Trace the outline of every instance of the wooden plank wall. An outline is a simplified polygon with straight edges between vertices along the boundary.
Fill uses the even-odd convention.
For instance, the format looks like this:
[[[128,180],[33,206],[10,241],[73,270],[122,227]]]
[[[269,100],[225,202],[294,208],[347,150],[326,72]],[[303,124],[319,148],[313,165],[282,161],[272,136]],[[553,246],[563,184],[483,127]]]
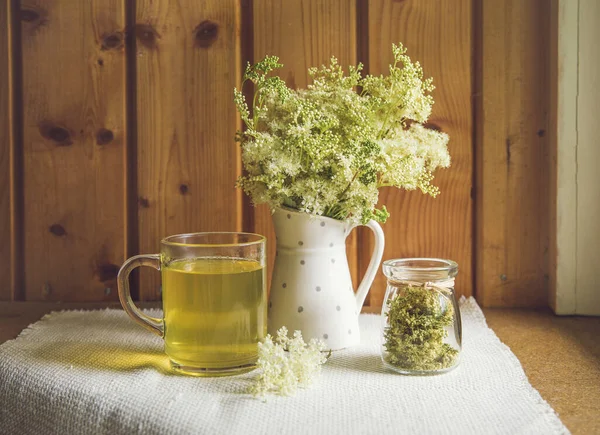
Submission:
[[[547,100],[542,89],[547,84],[545,40],[550,16],[541,0],[496,2],[477,0],[427,0],[398,2],[390,0],[289,0],[282,3],[264,0],[97,0],[76,3],[65,0],[11,0],[0,14],[0,238],[13,241],[1,247],[0,300],[102,301],[116,299],[114,277],[126,255],[157,252],[161,237],[179,232],[253,230],[274,239],[269,212],[263,207],[253,208],[234,183],[241,170],[239,146],[232,140],[240,124],[232,100],[232,89],[239,85],[244,63],[277,54],[285,65],[282,75],[291,86],[303,87],[308,83],[307,68],[324,63],[334,54],[344,66],[362,61],[369,73],[385,73],[391,57],[391,42],[404,42],[412,58],[421,62],[426,76],[434,77],[436,102],[429,126],[449,133],[453,168],[437,172],[436,182],[443,192],[436,200],[415,192],[384,190],[380,197],[393,215],[384,227],[388,244],[384,257],[433,256],[455,259],[461,266],[456,290],[462,295],[475,295],[486,305],[544,305],[549,271],[548,239],[549,221],[542,218],[549,200],[544,181],[550,167],[545,147]],[[348,252],[355,284],[367,265],[371,248],[369,231],[358,231],[349,239]],[[140,274],[139,299],[160,299],[159,275],[146,269]],[[382,304],[386,281],[379,274],[367,302],[373,307]],[[268,253],[272,260],[274,251],[271,239]]]
[[[392,55],[391,42],[403,42],[412,60],[418,60],[423,66],[425,76],[433,77],[437,89],[433,93],[435,104],[429,122],[430,127],[444,131],[450,135],[449,149],[452,159],[452,168],[438,171],[434,183],[440,187],[441,194],[435,199],[416,191],[410,192],[387,188],[382,191],[380,198],[392,215],[384,226],[386,238],[385,258],[420,257],[448,258],[458,262],[460,268],[455,288],[460,295],[470,296],[473,292],[472,249],[472,201],[471,197],[473,162],[471,88],[471,21],[472,13],[470,0],[423,0],[416,2],[398,2],[391,0],[369,0],[369,69],[372,74],[386,74]],[[385,279],[380,272],[370,297],[370,303],[376,307],[382,304]],[[360,265],[365,268],[371,248],[364,242]]]
[[[21,32],[23,67],[23,167],[25,216],[24,223],[24,250],[25,294],[27,300],[69,300],[90,301],[116,297],[116,274],[125,254],[124,199],[125,145],[125,97],[124,9],[122,0],[82,2],[75,9],[71,2],[55,0],[28,1],[21,11]]]
[[[138,231],[140,252],[149,253],[158,252],[161,238],[173,234],[206,231],[241,231],[241,192],[235,188],[235,180],[241,169],[241,162],[234,134],[239,125],[232,97],[233,88],[240,82],[240,17],[239,6],[236,0],[206,1],[188,0],[175,2],[138,0],[136,15],[136,43],[137,141]],[[159,274],[147,268],[141,271],[140,297],[144,300],[160,299]]]
[[[549,40],[551,18],[547,0],[507,0],[501,2],[481,1],[477,11],[478,43],[476,50],[477,97],[476,146],[476,226],[476,282],[478,301],[487,306],[546,306],[551,273],[550,242],[550,184],[556,168],[552,158],[548,130],[550,84],[549,79],[550,45]]]

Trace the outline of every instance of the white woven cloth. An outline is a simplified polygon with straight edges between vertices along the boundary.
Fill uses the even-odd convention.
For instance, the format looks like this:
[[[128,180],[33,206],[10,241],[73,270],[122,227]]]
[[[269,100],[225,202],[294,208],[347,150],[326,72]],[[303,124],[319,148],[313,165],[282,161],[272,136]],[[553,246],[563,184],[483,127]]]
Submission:
[[[225,378],[194,378],[170,374],[160,339],[137,326],[121,310],[71,311],[50,314],[24,331],[19,337],[0,346],[0,433],[7,434],[276,434],[555,434],[569,433],[556,414],[529,383],[518,360],[487,326],[483,315],[473,298],[462,302],[464,347],[460,366],[448,374],[425,377],[408,377],[385,371],[380,360],[379,315],[361,315],[362,344],[355,348],[333,353],[316,384],[292,397],[268,396],[266,403],[245,393],[254,374]]]

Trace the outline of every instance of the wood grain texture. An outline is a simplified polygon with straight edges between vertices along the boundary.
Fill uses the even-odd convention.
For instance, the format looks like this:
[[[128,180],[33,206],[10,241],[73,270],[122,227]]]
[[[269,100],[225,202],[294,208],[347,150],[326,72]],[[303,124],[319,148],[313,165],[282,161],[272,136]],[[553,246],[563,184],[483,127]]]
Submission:
[[[116,298],[116,274],[124,256],[124,147],[124,23],[123,0],[101,0],[78,2],[76,8],[70,0],[28,0],[22,2],[20,15],[22,28],[23,84],[25,248],[26,296],[28,300],[99,301]]]
[[[240,124],[232,100],[232,88],[240,83],[241,60],[258,60],[266,54],[279,55],[285,66],[282,74],[290,86],[306,87],[308,67],[326,63],[333,54],[345,65],[363,60],[371,73],[384,73],[391,58],[391,43],[402,41],[437,86],[432,122],[450,135],[451,168],[435,174],[442,193],[436,200],[416,192],[383,189],[381,198],[393,215],[384,227],[387,243],[384,259],[412,256],[434,256],[455,259],[459,264],[458,294],[475,294],[484,306],[532,306],[562,303],[554,287],[570,288],[569,312],[574,312],[577,279],[576,253],[590,261],[583,268],[594,276],[595,239],[575,232],[578,224],[596,227],[597,190],[576,190],[578,169],[586,179],[594,179],[596,148],[587,146],[577,160],[577,110],[595,127],[595,92],[587,91],[578,92],[562,86],[577,68],[577,22],[595,19],[598,6],[593,0],[578,0],[579,10],[561,0],[500,1],[468,0],[134,0],[8,0],[0,8],[0,241],[0,300],[99,301],[116,299],[114,278],[125,254],[158,252],[160,238],[170,234],[198,231],[255,231],[269,237],[269,272],[274,260],[274,237],[270,213],[264,206],[250,208],[233,184],[241,171],[239,148],[232,138]],[[358,231],[348,239],[348,254],[355,286],[371,255],[370,231]],[[140,295],[146,301],[161,297],[158,273],[143,271]],[[380,274],[367,301],[374,310],[381,304],[386,286]],[[595,44],[582,47],[583,65],[594,61]],[[561,19],[571,21],[570,38],[557,31]],[[131,6],[133,27],[126,32],[126,8]],[[597,84],[597,67],[581,80]],[[21,5],[12,15],[20,29],[11,29],[11,8]],[[582,203],[588,215],[568,205]],[[248,27],[243,29],[242,9],[247,12]],[[126,69],[130,74],[132,87],[126,87]],[[127,137],[136,138],[127,150]],[[586,141],[598,135],[591,129]],[[598,29],[591,23],[591,39]],[[127,187],[133,201],[126,201]]]
[[[501,2],[480,1],[481,15],[478,24],[482,30],[479,34],[481,39],[479,56],[481,60],[476,93],[479,97],[477,112],[476,143],[477,150],[476,269],[478,301],[485,306],[546,306],[549,277],[549,200],[552,166],[551,155],[548,145],[548,72],[550,15],[546,0],[509,0]]]
[[[11,150],[12,146],[11,133],[10,65],[9,57],[11,40],[9,36],[11,31],[9,6],[11,2],[5,2],[0,8],[0,241],[0,284],[0,300],[12,300],[12,287],[11,282],[14,263],[11,253],[11,186],[10,180],[11,170]]]
[[[471,50],[472,4],[467,0],[427,0],[398,2],[390,0],[374,0],[369,2],[369,68],[371,74],[386,74],[392,58],[392,43],[403,42],[412,60],[421,62],[426,77],[433,77],[436,90],[432,93],[435,101],[430,121],[450,136],[449,149],[452,160],[451,168],[437,171],[434,182],[442,192],[436,199],[424,195],[419,191],[405,191],[387,188],[380,192],[380,203],[385,204],[391,215],[387,223],[383,226],[386,239],[385,259],[408,257],[432,257],[452,259],[460,265],[456,285],[457,294],[468,296],[473,293],[472,246],[472,201],[471,197],[473,162],[471,84]],[[371,306],[381,306],[385,291],[385,278],[380,271],[372,288],[369,302]],[[361,270],[365,269],[373,245],[361,242]]]
[[[160,240],[167,235],[192,232],[241,230],[242,214],[241,192],[235,188],[235,181],[241,170],[239,148],[234,141],[239,122],[233,102],[233,90],[240,78],[240,13],[238,0],[195,0],[163,1],[141,0],[137,2],[136,23],[137,64],[136,68],[137,90],[137,169],[139,232],[139,249],[141,253],[158,253]],[[140,274],[140,296],[142,300],[160,299],[159,274],[144,270]]]
[[[292,88],[304,88],[309,83],[308,68],[328,64],[331,56],[335,56],[343,67],[356,64],[356,1],[350,0],[288,0],[284,2],[265,0],[254,0],[253,16],[254,44],[253,56],[256,62],[267,55],[277,55],[284,66],[278,73]],[[247,210],[254,213],[254,226],[253,231],[264,235],[268,238],[269,283],[275,256],[275,235],[269,209],[264,204]],[[355,289],[358,283],[357,276],[357,236],[355,231],[347,240],[347,254]]]

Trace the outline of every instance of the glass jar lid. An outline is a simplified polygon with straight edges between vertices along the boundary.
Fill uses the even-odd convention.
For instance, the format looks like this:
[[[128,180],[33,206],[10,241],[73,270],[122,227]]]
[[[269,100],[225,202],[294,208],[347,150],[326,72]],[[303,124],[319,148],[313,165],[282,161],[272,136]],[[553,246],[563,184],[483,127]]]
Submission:
[[[435,282],[444,281],[454,278],[458,272],[458,264],[451,260],[431,258],[408,258],[404,259],[393,259],[384,261],[382,268],[385,275],[389,280],[398,281]]]

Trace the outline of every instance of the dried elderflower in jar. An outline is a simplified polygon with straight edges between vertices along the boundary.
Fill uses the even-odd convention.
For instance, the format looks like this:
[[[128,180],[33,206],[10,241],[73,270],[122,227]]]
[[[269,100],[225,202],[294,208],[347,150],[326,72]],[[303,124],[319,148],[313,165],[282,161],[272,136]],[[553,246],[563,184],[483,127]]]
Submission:
[[[458,364],[461,347],[462,328],[459,308],[454,291],[454,279],[458,271],[458,266],[455,262],[447,260],[420,258],[387,260],[383,264],[383,269],[388,281],[386,293],[382,309],[382,359],[385,366],[399,373],[420,375],[442,373],[450,370]]]

